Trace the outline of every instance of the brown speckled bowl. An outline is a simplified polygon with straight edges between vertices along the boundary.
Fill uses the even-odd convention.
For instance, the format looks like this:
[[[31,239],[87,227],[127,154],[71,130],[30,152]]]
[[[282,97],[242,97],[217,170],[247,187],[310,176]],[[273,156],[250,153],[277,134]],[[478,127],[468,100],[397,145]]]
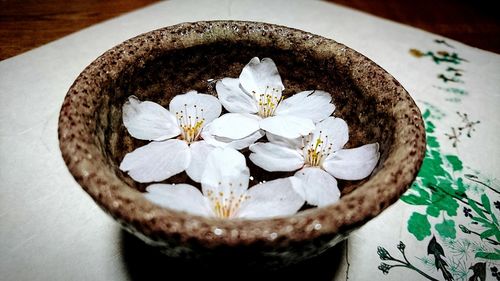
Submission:
[[[398,199],[415,177],[423,159],[425,148],[425,133],[419,109],[404,88],[386,71],[359,53],[330,39],[286,27],[262,23],[230,21],[213,21],[181,24],[156,30],[131,39],[107,51],[84,70],[69,89],[60,113],[59,126],[60,146],[64,160],[73,176],[98,205],[130,231],[148,243],[157,247],[170,256],[187,258],[230,257],[267,265],[288,264],[318,254],[345,238],[349,233],[374,217]],[[136,183],[117,168],[124,154],[146,143],[130,137],[122,123],[121,109],[128,96],[134,94],[142,100],[151,100],[167,106],[172,97],[192,89],[214,94],[214,87],[206,80],[238,76],[245,64],[254,56],[272,58],[276,63],[286,88],[285,94],[291,94],[299,90],[318,89],[330,92],[337,108],[335,115],[344,118],[350,126],[350,147],[375,142],[380,142],[381,159],[372,176],[364,181],[352,182],[341,182],[342,196],[339,202],[328,207],[305,210],[291,217],[252,221],[240,220],[219,220],[195,216],[159,207],[146,200],[141,193],[145,186]],[[252,174],[260,180],[271,176],[253,167]],[[184,174],[171,179],[177,183],[186,179]]]

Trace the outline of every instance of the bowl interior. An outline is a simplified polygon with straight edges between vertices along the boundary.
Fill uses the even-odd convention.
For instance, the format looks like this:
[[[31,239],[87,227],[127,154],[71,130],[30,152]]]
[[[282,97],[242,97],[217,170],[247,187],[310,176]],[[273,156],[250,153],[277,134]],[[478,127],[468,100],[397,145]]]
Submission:
[[[325,57],[305,48],[284,49],[279,46],[268,45],[256,40],[234,40],[230,38],[201,45],[171,50],[160,50],[150,53],[148,58],[141,57],[118,75],[116,80],[110,82],[102,94],[110,99],[101,106],[109,107],[101,111],[109,114],[98,116],[98,130],[102,135],[102,148],[112,160],[113,167],[117,167],[126,153],[149,142],[135,139],[128,134],[122,122],[122,106],[130,95],[136,95],[139,99],[157,102],[167,108],[172,97],[190,90],[216,95],[215,88],[215,81],[227,77],[238,77],[245,64],[253,57],[271,58],[275,61],[285,86],[284,97],[306,90],[322,90],[330,93],[336,106],[334,115],[345,119],[349,126],[350,139],[346,147],[355,147],[374,142],[380,143],[381,157],[380,163],[384,162],[393,141],[394,118],[387,112],[381,109],[375,96],[364,93],[350,75],[352,69],[338,61],[335,56]],[[248,161],[254,181],[250,184],[287,175],[287,173],[270,173],[260,169]],[[344,195],[348,193],[364,181],[341,181],[339,185]],[[121,178],[134,188],[143,191],[148,184],[141,184],[133,181],[124,173],[116,169]],[[191,182],[184,172],[165,182]]]

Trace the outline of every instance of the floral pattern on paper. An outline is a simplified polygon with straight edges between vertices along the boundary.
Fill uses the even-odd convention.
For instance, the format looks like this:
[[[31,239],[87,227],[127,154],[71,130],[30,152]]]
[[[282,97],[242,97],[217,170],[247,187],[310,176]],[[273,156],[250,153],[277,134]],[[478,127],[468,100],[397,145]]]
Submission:
[[[406,230],[409,235],[398,247],[402,258],[380,246],[377,252],[381,261],[378,269],[385,274],[395,270],[410,270],[428,280],[454,280],[469,281],[500,280],[500,228],[498,220],[500,213],[500,181],[468,165],[461,156],[469,150],[463,143],[465,139],[474,139],[477,132],[486,128],[481,121],[476,119],[472,113],[465,111],[461,105],[462,101],[472,95],[466,84],[467,60],[460,55],[460,51],[445,41],[436,39],[434,42],[442,48],[453,49],[423,52],[417,49],[411,49],[410,54],[418,58],[429,58],[435,65],[438,73],[433,86],[437,93],[443,93],[442,100],[452,103],[453,110],[432,104],[427,101],[421,101],[427,136],[427,152],[420,171],[409,191],[400,199],[412,208],[406,219]],[[403,252],[400,245],[405,245]],[[390,245],[383,245],[390,249]]]

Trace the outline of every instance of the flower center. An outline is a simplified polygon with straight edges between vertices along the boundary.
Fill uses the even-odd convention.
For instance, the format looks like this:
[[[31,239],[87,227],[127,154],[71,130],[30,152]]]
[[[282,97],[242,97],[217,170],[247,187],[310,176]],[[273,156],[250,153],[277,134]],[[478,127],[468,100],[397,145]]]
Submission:
[[[324,159],[328,157],[333,151],[333,143],[329,141],[328,135],[322,136],[321,130],[319,135],[316,139],[312,139],[312,136],[310,135],[306,137],[307,144],[303,149],[303,153],[305,157],[305,164],[312,167],[319,167],[323,163]]]
[[[249,195],[242,194],[238,195],[233,192],[235,191],[230,191],[229,194],[225,193],[222,191],[218,192],[218,193],[211,190],[208,190],[206,195],[210,202],[213,211],[218,218],[224,218],[222,219],[232,218],[236,215],[241,205],[245,200],[249,199]],[[228,185],[232,188],[232,183]],[[221,183],[218,184],[221,185]]]
[[[281,101],[283,97],[280,97],[280,91],[275,88],[270,88],[270,86],[267,86],[264,94],[258,94],[254,91],[252,91],[253,95],[257,102],[259,110],[258,111],[258,115],[264,118],[268,117],[273,116],[276,109],[278,105]]]
[[[176,112],[176,116],[178,125],[181,130],[181,138],[189,144],[198,140],[205,120],[203,116],[203,108],[199,109],[195,104],[192,109],[189,113],[187,104],[185,104],[184,109],[179,112]]]

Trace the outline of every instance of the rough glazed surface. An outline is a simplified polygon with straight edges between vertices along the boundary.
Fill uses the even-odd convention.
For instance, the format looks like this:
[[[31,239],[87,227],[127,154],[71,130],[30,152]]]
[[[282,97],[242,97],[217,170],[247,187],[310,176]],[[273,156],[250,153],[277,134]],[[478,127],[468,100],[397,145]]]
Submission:
[[[152,31],[124,42],[105,53],[85,69],[69,90],[61,110],[59,124],[59,139],[63,158],[74,177],[87,192],[101,207],[129,230],[150,244],[156,245],[169,255],[181,257],[232,256],[236,255],[264,263],[290,263],[317,254],[342,240],[350,232],[374,217],[399,198],[414,178],[419,168],[425,152],[425,134],[420,112],[409,95],[394,78],[370,60],[343,45],[332,40],[294,29],[263,23],[222,21],[187,23]],[[331,206],[306,210],[292,217],[253,221],[237,220],[219,220],[193,216],[155,206],[144,198],[141,193],[145,186],[136,183],[117,168],[124,154],[146,143],[131,138],[122,124],[121,108],[128,96],[134,94],[142,100],[151,100],[167,106],[172,97],[192,89],[214,94],[214,85],[206,80],[226,77],[237,77],[245,64],[254,56],[271,58],[276,62],[288,95],[300,90],[319,89],[330,92],[337,108],[334,115],[346,119],[350,129],[350,140],[348,145],[353,147],[372,142],[380,142],[381,159],[370,179],[359,182],[341,182],[342,196],[339,202]],[[251,166],[255,179],[261,180],[271,176]],[[170,181],[185,181],[187,177],[181,174]]]

